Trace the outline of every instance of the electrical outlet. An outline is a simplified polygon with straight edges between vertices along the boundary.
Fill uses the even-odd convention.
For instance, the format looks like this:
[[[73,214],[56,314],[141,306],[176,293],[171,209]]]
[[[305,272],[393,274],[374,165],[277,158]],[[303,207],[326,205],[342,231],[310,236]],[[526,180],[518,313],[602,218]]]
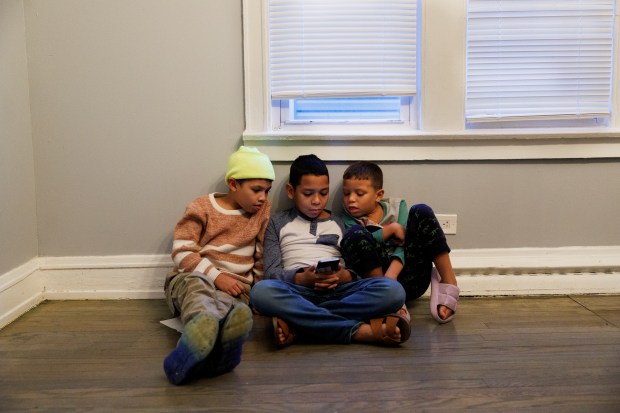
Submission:
[[[457,214],[435,214],[445,234],[452,235],[457,233]]]

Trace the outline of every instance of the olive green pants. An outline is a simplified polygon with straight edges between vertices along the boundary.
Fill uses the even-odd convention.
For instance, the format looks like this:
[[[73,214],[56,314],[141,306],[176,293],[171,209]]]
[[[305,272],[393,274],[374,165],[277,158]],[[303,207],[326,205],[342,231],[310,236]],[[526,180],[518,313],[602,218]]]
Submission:
[[[219,320],[223,319],[229,312],[232,307],[241,302],[242,303],[248,304],[250,285],[246,285],[246,291],[238,297],[234,297],[222,291],[218,290],[215,286],[204,274],[199,272],[187,273],[178,273],[173,271],[167,275],[164,288],[167,303],[172,313],[176,316],[180,316],[184,325],[195,316],[198,314],[207,314]]]

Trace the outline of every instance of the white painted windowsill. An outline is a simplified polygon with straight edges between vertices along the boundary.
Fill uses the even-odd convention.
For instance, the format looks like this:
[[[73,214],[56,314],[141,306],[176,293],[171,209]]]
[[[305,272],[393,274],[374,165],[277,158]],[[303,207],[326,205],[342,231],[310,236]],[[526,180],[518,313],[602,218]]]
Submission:
[[[352,132],[334,131],[302,131],[244,132],[243,137],[244,145],[256,147],[270,156],[273,161],[291,161],[301,154],[313,153],[327,161],[348,161],[361,160],[384,161],[414,161],[433,160],[437,161],[480,160],[559,159],[577,159],[620,158],[620,130],[602,129],[561,130],[531,129],[495,130],[435,131],[391,131],[387,133],[379,131]]]

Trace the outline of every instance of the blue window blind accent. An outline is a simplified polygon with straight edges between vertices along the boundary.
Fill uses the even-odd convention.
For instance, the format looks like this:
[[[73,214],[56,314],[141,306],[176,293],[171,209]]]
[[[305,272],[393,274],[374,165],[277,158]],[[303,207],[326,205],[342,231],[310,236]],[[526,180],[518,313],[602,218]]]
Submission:
[[[365,98],[349,98],[295,99],[292,108],[292,120],[324,121],[343,121],[364,119],[365,120],[378,120],[389,121],[400,120],[400,107],[401,99],[398,97],[367,97]]]

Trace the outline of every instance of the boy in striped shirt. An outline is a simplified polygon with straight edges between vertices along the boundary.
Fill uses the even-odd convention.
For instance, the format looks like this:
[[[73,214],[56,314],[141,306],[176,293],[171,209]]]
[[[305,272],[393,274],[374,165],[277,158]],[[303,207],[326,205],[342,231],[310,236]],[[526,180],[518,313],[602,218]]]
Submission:
[[[197,376],[215,376],[232,370],[239,364],[243,345],[252,327],[252,313],[248,305],[250,287],[262,277],[262,246],[271,208],[267,196],[275,176],[273,167],[268,157],[254,148],[242,147],[230,156],[225,180],[229,189],[228,193],[213,193],[199,197],[189,204],[175,228],[172,256],[176,269],[167,276],[165,284],[166,300],[173,314],[180,316],[184,326],[183,333],[176,347],[164,360],[164,371],[172,384],[181,384]]]

